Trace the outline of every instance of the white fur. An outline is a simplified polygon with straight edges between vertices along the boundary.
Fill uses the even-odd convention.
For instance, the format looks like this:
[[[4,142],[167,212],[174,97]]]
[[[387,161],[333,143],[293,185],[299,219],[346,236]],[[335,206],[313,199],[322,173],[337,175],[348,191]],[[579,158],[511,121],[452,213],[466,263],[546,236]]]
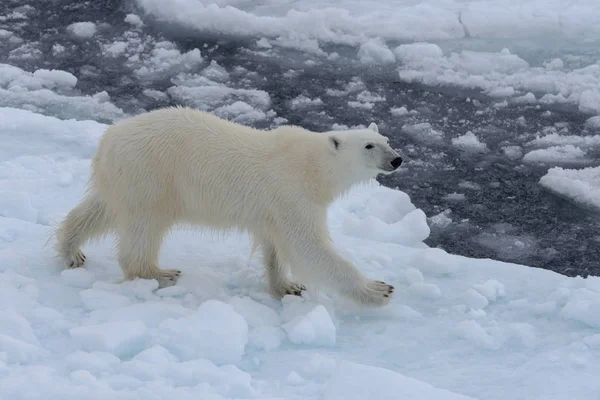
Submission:
[[[299,294],[305,287],[289,280],[285,266],[289,264],[295,277],[301,277],[306,284],[324,284],[362,304],[381,305],[389,301],[394,288],[384,283],[367,279],[332,246],[326,223],[327,206],[354,184],[391,171],[390,161],[399,155],[389,147],[387,138],[379,134],[377,126],[372,123],[367,129],[316,133],[295,126],[284,126],[269,131],[257,130],[221,119],[211,114],[186,108],[166,108],[143,114],[117,123],[109,127],[102,138],[92,166],[90,189],[82,203],[72,210],[57,231],[59,255],[69,267],[82,266],[86,259],[79,247],[87,241],[113,232],[118,238],[118,259],[127,280],[137,277],[158,280],[162,287],[174,284],[181,271],[158,269],[157,261],[163,238],[175,224],[203,225],[218,230],[238,229],[249,233],[262,248],[271,293],[279,298],[286,294]]]

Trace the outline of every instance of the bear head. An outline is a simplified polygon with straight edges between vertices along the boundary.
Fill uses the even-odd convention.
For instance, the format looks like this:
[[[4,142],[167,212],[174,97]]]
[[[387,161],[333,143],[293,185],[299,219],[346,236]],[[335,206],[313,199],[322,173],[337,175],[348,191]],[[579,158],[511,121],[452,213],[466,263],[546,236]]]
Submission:
[[[402,159],[398,153],[389,146],[389,139],[379,133],[378,127],[375,123],[371,123],[366,129],[354,129],[346,131],[331,131],[327,133],[330,152],[335,156],[338,166],[342,167],[348,175],[352,176],[357,181],[367,180],[375,177],[379,174],[389,174],[397,170],[402,163]]]

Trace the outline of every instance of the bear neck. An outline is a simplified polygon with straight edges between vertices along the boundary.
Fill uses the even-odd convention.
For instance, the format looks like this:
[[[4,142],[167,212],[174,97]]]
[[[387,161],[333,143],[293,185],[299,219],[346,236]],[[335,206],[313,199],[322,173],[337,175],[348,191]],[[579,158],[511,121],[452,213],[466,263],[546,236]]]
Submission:
[[[337,199],[342,196],[351,189],[355,182],[349,178],[346,170],[337,166],[324,164],[318,165],[315,160],[311,160],[311,164],[316,167],[310,175],[311,180],[307,182],[314,201],[318,204],[324,206],[328,206]]]

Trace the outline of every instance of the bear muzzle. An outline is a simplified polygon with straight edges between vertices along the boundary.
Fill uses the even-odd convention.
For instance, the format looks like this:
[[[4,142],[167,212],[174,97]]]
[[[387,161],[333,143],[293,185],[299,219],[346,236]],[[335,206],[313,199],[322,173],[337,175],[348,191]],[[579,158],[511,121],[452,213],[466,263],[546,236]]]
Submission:
[[[403,161],[401,157],[395,157],[390,163],[393,169],[394,170],[398,169],[401,165]]]

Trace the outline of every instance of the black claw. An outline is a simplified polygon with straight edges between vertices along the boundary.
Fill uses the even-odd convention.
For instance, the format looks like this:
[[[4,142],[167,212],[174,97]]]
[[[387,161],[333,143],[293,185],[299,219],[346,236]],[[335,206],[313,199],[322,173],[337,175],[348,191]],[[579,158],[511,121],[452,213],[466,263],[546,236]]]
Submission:
[[[390,296],[387,294],[386,294],[383,296],[387,298]]]

